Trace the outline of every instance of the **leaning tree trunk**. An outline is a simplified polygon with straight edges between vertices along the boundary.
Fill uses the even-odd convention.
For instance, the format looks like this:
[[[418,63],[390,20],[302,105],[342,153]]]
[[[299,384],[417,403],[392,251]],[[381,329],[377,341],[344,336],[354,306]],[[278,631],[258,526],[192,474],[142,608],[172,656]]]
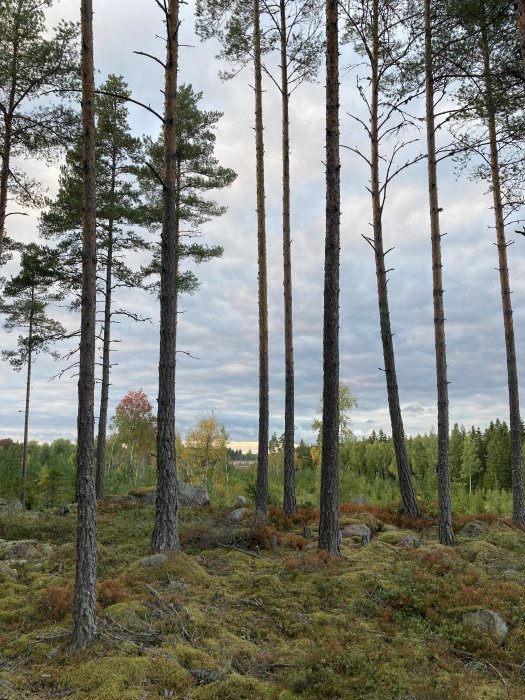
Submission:
[[[266,252],[265,206],[264,155],[262,97],[261,35],[260,30],[259,0],[253,0],[253,34],[254,68],[256,161],[257,232],[258,242],[258,295],[259,317],[259,423],[256,492],[256,515],[263,516],[267,513],[268,490],[268,443],[269,421],[269,389],[267,279]]]
[[[385,266],[385,253],[383,243],[381,194],[379,183],[379,105],[379,1],[374,0],[373,6],[372,47],[372,57],[371,108],[370,112],[371,124],[370,130],[371,148],[371,189],[373,220],[373,247],[375,258],[380,324],[388,402],[401,496],[405,513],[415,518],[419,516],[419,509],[412,481],[411,468],[406,447],[404,428],[400,405],[394,350],[389,311],[387,272]]]
[[[289,99],[286,9],[286,0],[280,0],[281,78],[282,118],[282,151],[283,185],[282,196],[283,208],[282,215],[283,219],[284,305],[285,361],[285,416],[284,449],[284,512],[291,515],[296,509],[294,446],[294,359],[293,336],[292,291],[290,211],[290,150],[289,127]]]
[[[434,320],[436,366],[438,423],[438,463],[437,467],[438,481],[439,539],[441,544],[454,545],[454,535],[452,525],[449,450],[449,410],[448,387],[443,296],[441,242],[437,176],[435,133],[433,62],[431,14],[431,0],[425,0],[424,6],[425,22],[425,72],[426,94],[426,120],[428,163],[428,178],[432,257]]]
[[[110,363],[111,325],[112,290],[113,245],[114,225],[114,215],[113,211],[116,180],[116,148],[114,145],[112,155],[110,191],[110,217],[108,223],[108,237],[106,269],[104,317],[101,390],[98,429],[97,440],[96,471],[96,498],[103,498],[105,489],[105,456],[107,429],[107,418],[109,393]]]
[[[29,318],[28,341],[27,369],[26,386],[24,425],[23,453],[22,466],[22,480],[21,503],[25,505],[27,493],[27,475],[28,453],[28,438],[29,418],[30,398],[31,384],[32,362],[33,331],[34,311],[34,286],[31,291],[31,306]]]
[[[176,469],[175,440],[175,380],[176,346],[175,326],[177,285],[176,273],[178,252],[176,243],[177,161],[177,140],[176,125],[179,0],[169,0],[166,13],[167,33],[167,51],[165,76],[164,144],[163,224],[161,237],[160,342],[158,411],[157,420],[157,487],[155,523],[151,545],[151,552],[180,549],[178,518],[178,487]]]
[[[516,5],[516,25],[518,38],[520,46],[521,53],[524,72],[525,74],[525,0],[517,0]]]
[[[484,27],[481,33],[484,67],[485,103],[490,146],[491,186],[493,197],[498,255],[507,365],[510,423],[510,433],[512,476],[513,522],[525,525],[525,515],[523,473],[521,453],[521,427],[517,365],[507,253],[507,248],[501,192],[498,151],[495,108],[491,74],[490,55],[487,31]]]
[[[326,0],[326,226],[325,249],[323,346],[323,411],[320,515],[318,549],[327,551],[333,554],[339,554],[339,384],[339,272],[340,250],[340,168],[339,145],[339,81],[338,0]]]
[[[82,283],[80,358],[78,393],[77,491],[78,507],[77,532],[77,557],[76,578],[73,608],[73,631],[72,644],[74,648],[84,648],[91,644],[96,634],[96,620],[95,616],[97,556],[96,547],[96,504],[93,467],[94,417],[94,378],[96,323],[96,257],[95,108],[93,49],[93,13],[92,0],[81,0],[81,49],[82,95],[83,159],[83,220]]]

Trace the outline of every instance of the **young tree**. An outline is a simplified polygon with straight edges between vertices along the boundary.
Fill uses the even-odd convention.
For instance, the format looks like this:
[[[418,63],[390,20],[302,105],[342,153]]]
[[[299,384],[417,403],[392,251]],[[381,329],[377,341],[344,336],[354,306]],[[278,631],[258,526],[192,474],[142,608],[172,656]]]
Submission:
[[[325,248],[323,345],[323,411],[322,456],[319,535],[318,548],[339,555],[339,486],[338,481],[339,459],[339,278],[340,256],[340,167],[339,144],[339,67],[338,0],[326,0],[326,225]]]
[[[148,249],[147,242],[130,227],[143,223],[142,211],[138,204],[139,194],[131,176],[140,153],[141,141],[131,135],[127,119],[128,113],[124,101],[113,96],[117,94],[128,98],[129,90],[121,77],[110,75],[101,87],[96,99],[97,114],[96,121],[97,213],[98,271],[102,284],[96,288],[104,306],[101,324],[102,356],[101,390],[98,423],[96,466],[96,494],[99,499],[104,495],[106,434],[111,362],[110,358],[112,322],[116,316],[124,315],[138,321],[142,318],[125,310],[114,308],[113,293],[116,288],[141,286],[141,276],[133,271],[122,259],[122,252]],[[58,238],[63,260],[61,275],[63,287],[68,291],[78,291],[81,262],[81,243],[78,235],[82,225],[81,143],[66,153],[66,164],[62,166],[58,194],[41,219],[41,232],[47,238]],[[76,295],[71,305],[76,308],[78,301]]]
[[[24,434],[22,464],[22,484],[21,501],[25,503],[27,492],[27,471],[29,416],[32,366],[36,355],[42,352],[48,352],[55,355],[51,350],[51,345],[65,333],[63,325],[47,316],[47,308],[51,302],[57,301],[63,297],[58,291],[53,289],[57,272],[58,252],[32,243],[26,246],[22,251],[21,268],[18,274],[10,279],[4,289],[4,296],[13,301],[0,303],[0,312],[6,314],[5,329],[9,332],[20,327],[25,330],[24,334],[19,336],[17,350],[3,351],[1,356],[9,362],[17,372],[26,367],[26,389],[24,419]]]
[[[0,259],[2,255],[7,216],[17,213],[8,209],[9,198],[26,204],[35,203],[36,185],[23,171],[12,166],[12,157],[40,154],[51,156],[55,150],[68,142],[69,132],[75,121],[71,111],[64,106],[64,93],[72,86],[78,75],[77,36],[77,27],[70,23],[61,23],[50,36],[46,31],[44,10],[52,6],[52,0],[1,0],[0,5],[0,137],[1,159],[0,182]],[[46,100],[37,100],[45,95]]]
[[[344,384],[339,384],[339,443],[340,445],[353,439],[353,433],[350,427],[351,421],[351,413],[353,409],[357,407],[357,400],[352,393],[350,387]],[[312,430],[317,432],[316,444],[321,445],[323,436],[323,422],[321,418],[315,418],[312,423]],[[323,397],[321,397],[321,403],[317,411],[322,417],[323,411]]]
[[[72,647],[85,648],[93,642],[96,634],[96,619],[95,615],[97,560],[96,541],[96,501],[93,464],[94,424],[94,376],[96,329],[96,241],[95,98],[93,48],[93,11],[92,0],[81,0],[81,20],[82,48],[81,57],[82,81],[83,176],[83,221],[82,286],[80,354],[78,392],[77,490],[78,511],[77,524],[77,559],[75,588],[73,606],[73,626]]]
[[[411,468],[406,447],[404,428],[401,410],[389,306],[387,270],[385,260],[389,250],[385,251],[383,235],[383,215],[388,187],[394,177],[409,164],[397,165],[396,156],[409,143],[399,139],[387,158],[382,150],[385,141],[394,135],[396,138],[407,125],[405,109],[412,96],[396,94],[396,82],[404,59],[410,48],[412,40],[409,32],[403,28],[402,17],[410,11],[410,3],[385,0],[350,0],[345,7],[348,32],[359,53],[365,56],[370,69],[369,84],[369,95],[358,82],[360,93],[365,102],[370,118],[369,126],[359,119],[370,139],[370,156],[364,156],[359,149],[353,149],[370,167],[370,190],[371,197],[373,238],[364,237],[374,251],[377,285],[380,327],[389,410],[398,469],[400,491],[405,512],[412,517],[419,517],[419,509],[412,481]],[[381,165],[386,161],[386,169],[381,181]]]
[[[196,476],[200,483],[207,485],[213,472],[217,467],[225,464],[227,457],[226,448],[228,440],[228,436],[223,425],[218,423],[213,411],[199,420],[197,426],[187,433],[185,444],[185,455],[190,468],[190,472]]]
[[[151,454],[155,450],[156,421],[153,411],[153,407],[145,393],[141,389],[137,391],[130,390],[117,406],[109,428],[116,434],[116,438],[120,444],[126,444],[130,449],[130,465],[134,472],[134,457],[136,453],[144,455]]]
[[[476,446],[470,433],[465,436],[463,445],[463,449],[461,467],[461,476],[463,480],[468,486],[469,494],[472,494],[473,490],[473,478],[476,478],[481,470],[481,462],[477,454]]]

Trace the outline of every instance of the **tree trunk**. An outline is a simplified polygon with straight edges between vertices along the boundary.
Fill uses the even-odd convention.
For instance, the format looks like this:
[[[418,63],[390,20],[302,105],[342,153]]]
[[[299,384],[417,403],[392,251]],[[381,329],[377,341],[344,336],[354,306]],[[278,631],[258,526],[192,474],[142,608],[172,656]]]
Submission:
[[[521,426],[516,352],[507,256],[507,249],[501,193],[495,108],[491,75],[490,54],[487,30],[484,26],[481,33],[484,67],[485,103],[487,117],[490,147],[491,185],[493,196],[498,254],[507,366],[509,402],[513,509],[512,518],[514,523],[525,525],[525,516],[523,474],[521,452]]]
[[[97,558],[96,545],[96,503],[93,473],[94,431],[94,377],[96,322],[96,223],[95,142],[95,112],[93,46],[93,13],[92,0],[81,0],[81,49],[82,95],[83,159],[83,231],[80,360],[78,391],[77,493],[78,505],[77,534],[77,560],[75,589],[73,607],[73,628],[72,647],[83,648],[91,644],[96,634],[96,620],[95,615]]]
[[[525,0],[517,0],[516,5],[516,25],[518,38],[520,46],[521,53],[524,70],[525,74]]]
[[[169,0],[166,13],[167,31],[167,51],[165,77],[163,216],[161,248],[160,333],[159,384],[157,426],[157,490],[155,523],[151,545],[151,552],[180,549],[178,518],[178,489],[176,469],[175,440],[175,382],[176,342],[175,327],[177,284],[176,276],[178,251],[176,243],[177,199],[177,141],[176,124],[179,0]]]
[[[372,47],[371,120],[370,134],[371,140],[371,189],[374,239],[373,244],[375,259],[381,334],[389,410],[392,429],[392,434],[398,471],[399,485],[405,513],[413,517],[419,517],[419,510],[412,481],[411,468],[406,447],[403,421],[401,412],[391,325],[390,320],[386,270],[382,228],[382,208],[379,181],[379,104],[379,0],[374,0],[373,7]]]
[[[25,404],[24,427],[23,456],[22,465],[22,481],[21,502],[25,506],[27,494],[27,474],[28,452],[28,438],[29,416],[31,382],[32,362],[33,325],[34,309],[34,286],[31,291],[31,307],[29,319],[28,343],[27,371]]]
[[[292,286],[290,208],[290,150],[289,127],[289,99],[286,10],[286,0],[280,0],[281,80],[282,114],[282,165],[283,171],[282,184],[283,250],[284,272],[283,282],[284,290],[284,323],[285,345],[285,404],[284,459],[284,512],[291,515],[296,509],[294,446],[294,358],[293,335]]]
[[[424,8],[425,20],[425,65],[426,97],[426,116],[429,202],[431,235],[435,345],[436,365],[438,423],[438,463],[437,468],[438,482],[439,538],[441,544],[454,545],[454,535],[452,525],[449,450],[449,409],[445,330],[445,319],[443,301],[441,242],[437,176],[435,133],[433,62],[431,12],[431,0],[425,0]]]
[[[116,149],[114,145],[112,155],[110,193],[110,217],[108,223],[108,239],[105,288],[104,325],[103,334],[102,369],[101,391],[97,443],[96,468],[96,497],[101,499],[104,495],[105,485],[105,455],[107,428],[107,417],[109,392],[110,362],[111,324],[112,289],[113,244],[114,226],[114,216],[113,212],[116,177]]]
[[[13,112],[15,107],[16,85],[18,54],[18,38],[15,36],[13,48],[12,64],[12,76],[7,109],[4,115],[4,138],[2,148],[2,158],[0,174],[0,261],[3,253],[3,245],[5,234],[5,223],[7,211],[8,187],[11,149]]]
[[[333,554],[339,554],[339,353],[339,271],[340,249],[340,169],[339,146],[339,62],[338,29],[338,0],[326,0],[326,225],[325,248],[323,346],[323,410],[320,515],[318,549],[327,551]]]
[[[258,246],[258,294],[259,316],[259,422],[256,494],[256,515],[263,516],[267,513],[268,490],[268,443],[269,421],[269,381],[268,358],[268,322],[265,211],[264,152],[262,98],[261,38],[260,31],[259,0],[253,0],[253,39],[254,61],[255,111],[256,169],[257,226]]]

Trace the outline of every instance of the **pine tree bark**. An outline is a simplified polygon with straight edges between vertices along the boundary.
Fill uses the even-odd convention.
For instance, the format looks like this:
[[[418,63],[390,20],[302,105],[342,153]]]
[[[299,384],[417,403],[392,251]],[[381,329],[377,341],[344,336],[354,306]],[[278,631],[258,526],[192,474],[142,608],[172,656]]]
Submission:
[[[339,145],[339,56],[338,33],[338,0],[326,0],[326,220],[324,288],[323,357],[323,413],[320,515],[318,549],[327,551],[339,555],[339,364],[339,275],[340,253],[340,168]]]
[[[290,148],[289,125],[289,98],[287,40],[286,0],[280,0],[280,39],[282,119],[282,166],[283,170],[282,187],[283,249],[284,275],[283,279],[284,295],[285,372],[285,415],[284,448],[284,512],[289,515],[296,512],[294,445],[294,359],[293,336],[292,275],[291,246],[290,201]]]
[[[177,211],[177,138],[176,127],[179,0],[169,0],[166,13],[167,33],[167,51],[165,77],[163,210],[163,221],[161,239],[160,340],[158,410],[157,419],[157,490],[155,523],[151,545],[152,553],[180,549],[178,518],[178,486],[176,470],[175,437],[175,386],[176,340],[175,322],[176,312],[178,253],[176,241]]]
[[[525,0],[517,0],[516,4],[516,26],[522,59],[523,66],[525,74]]]
[[[454,535],[452,525],[449,450],[449,406],[443,294],[441,242],[437,174],[435,134],[433,59],[432,41],[431,0],[424,0],[425,34],[426,133],[427,139],[429,200],[432,256],[433,292],[438,418],[438,463],[437,467],[438,485],[439,539],[441,544],[454,546]]]
[[[112,299],[112,276],[113,254],[114,219],[113,211],[116,180],[117,155],[115,145],[112,153],[110,191],[110,217],[108,221],[108,234],[105,287],[104,321],[103,332],[102,365],[101,390],[97,440],[96,469],[96,498],[103,498],[105,490],[105,456],[107,432],[107,420],[110,378],[111,317]]]
[[[28,438],[29,418],[30,398],[31,384],[32,362],[33,330],[34,306],[35,299],[34,294],[34,287],[31,291],[31,308],[29,317],[28,340],[27,372],[26,381],[25,411],[24,418],[23,460],[22,461],[22,481],[21,502],[25,506],[27,494],[27,475],[28,453]]]
[[[266,516],[268,500],[268,444],[269,422],[269,388],[267,278],[265,212],[264,151],[263,126],[261,44],[259,0],[253,0],[253,40],[254,62],[255,118],[257,226],[258,250],[258,295],[259,317],[259,422],[256,491],[256,515]]]
[[[507,255],[507,248],[501,192],[497,136],[495,106],[492,82],[489,43],[486,25],[481,32],[484,72],[485,104],[490,147],[491,187],[493,196],[501,293],[505,340],[509,399],[511,458],[513,508],[512,517],[514,523],[525,525],[525,516],[523,473],[521,451],[521,425],[517,365],[511,296]]]
[[[396,458],[400,490],[405,514],[415,518],[420,516],[412,480],[410,463],[406,446],[404,428],[400,405],[399,393],[389,310],[387,274],[385,264],[385,253],[383,244],[381,195],[379,181],[379,69],[379,0],[373,0],[371,69],[372,67],[370,125],[371,153],[371,190],[373,221],[373,247],[375,258],[381,336],[385,369],[388,401],[394,447]]]
[[[15,36],[13,47],[12,64],[12,75],[7,108],[4,114],[4,139],[2,147],[2,157],[0,175],[0,261],[2,256],[5,233],[5,223],[7,211],[8,189],[12,137],[13,129],[13,114],[15,106],[17,66],[19,50],[18,40]]]
[[[92,0],[81,0],[81,59],[82,83],[83,170],[83,231],[80,360],[78,391],[77,493],[78,502],[76,579],[73,606],[73,626],[72,647],[85,648],[92,643],[96,635],[96,620],[95,616],[97,555],[96,548],[96,501],[93,469],[94,455],[94,383],[96,300],[96,263],[95,108],[93,49],[93,13]]]

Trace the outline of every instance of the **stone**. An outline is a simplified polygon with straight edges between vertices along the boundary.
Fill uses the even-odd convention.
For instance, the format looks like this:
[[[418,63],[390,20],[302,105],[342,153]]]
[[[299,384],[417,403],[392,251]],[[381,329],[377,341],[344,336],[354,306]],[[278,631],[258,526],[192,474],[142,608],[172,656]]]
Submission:
[[[248,506],[251,502],[248,498],[242,495],[238,495],[235,499],[234,502],[234,506],[237,507],[244,507]]]
[[[477,610],[479,611],[468,612],[463,615],[463,623],[470,627],[486,631],[495,642],[502,645],[508,635],[509,629],[507,624],[500,615],[490,610]]]
[[[210,498],[206,487],[201,487],[193,486],[185,482],[179,482],[179,505],[184,506],[192,506],[197,505],[204,506],[210,504]]]
[[[139,561],[139,564],[144,567],[160,567],[166,564],[168,560],[167,556],[161,553],[157,553],[144,558]]]
[[[228,515],[228,520],[234,522],[239,522],[244,519],[245,516],[249,513],[249,509],[245,508],[238,508],[234,510]]]
[[[476,538],[480,537],[483,531],[486,529],[482,522],[475,520],[466,524],[462,529],[459,534],[460,537]]]
[[[397,543],[398,546],[417,547],[416,542],[412,534],[405,534]]]
[[[18,576],[18,571],[10,566],[8,563],[0,561],[0,581],[5,581],[9,579],[16,579]]]
[[[361,524],[354,524],[350,525],[346,525],[341,531],[341,538],[359,538],[362,544],[369,544],[371,540],[372,535],[372,531],[367,525]]]
[[[11,512],[22,509],[23,506],[20,500],[16,499],[0,499],[0,512]]]
[[[38,542],[35,540],[15,540],[17,541],[6,542],[4,553],[4,559],[9,560],[31,559],[38,556]]]

